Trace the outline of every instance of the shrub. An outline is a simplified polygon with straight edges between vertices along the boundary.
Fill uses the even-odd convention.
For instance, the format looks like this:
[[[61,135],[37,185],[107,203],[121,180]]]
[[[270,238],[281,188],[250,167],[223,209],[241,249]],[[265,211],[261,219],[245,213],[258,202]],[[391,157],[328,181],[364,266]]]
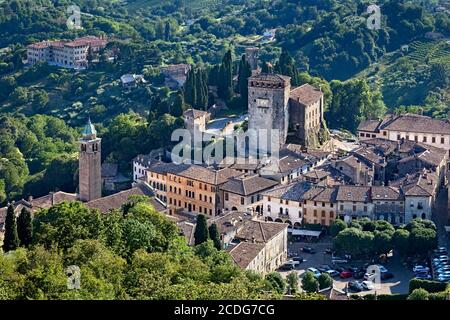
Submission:
[[[435,281],[416,279],[412,279],[409,283],[409,292],[411,293],[416,289],[423,289],[430,293],[434,293],[441,292],[446,290],[448,285],[449,284]]]

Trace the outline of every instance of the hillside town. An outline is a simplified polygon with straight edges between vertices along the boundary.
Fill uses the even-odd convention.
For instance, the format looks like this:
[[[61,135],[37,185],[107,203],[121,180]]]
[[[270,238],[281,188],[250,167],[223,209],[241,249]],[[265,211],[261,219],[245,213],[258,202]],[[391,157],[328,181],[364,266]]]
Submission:
[[[408,46],[395,37],[395,46],[378,40],[371,33],[372,53],[353,56],[356,47],[365,47],[356,34],[342,31],[338,38],[352,39],[326,60],[321,58],[336,40],[321,33],[321,24],[316,25],[319,4],[284,26],[276,24],[257,23],[249,18],[247,10],[255,6],[254,20],[277,7],[286,14],[293,9],[279,2],[272,4],[247,2],[242,7],[226,2],[227,9],[222,12],[227,28],[214,31],[222,22],[222,16],[196,18],[190,10],[177,11],[178,2],[159,8],[144,20],[139,12],[141,4],[136,2],[136,20],[132,26],[125,19],[134,7],[127,2],[110,5],[122,8],[115,18],[103,18],[105,7],[84,15],[93,20],[72,33],[51,32],[27,39],[18,56],[1,62],[10,49],[0,52],[0,103],[0,276],[0,299],[104,299],[181,300],[186,299],[381,300],[450,300],[450,113],[445,103],[449,84],[445,56],[449,41],[445,34],[447,3],[427,4],[428,24],[416,37],[408,36]],[[387,0],[383,10],[425,13],[418,4],[398,5]],[[427,91],[418,103],[410,91],[412,82]],[[358,21],[358,4],[346,13],[348,21]],[[427,70],[419,61],[428,49],[431,53],[424,59],[433,66]],[[312,45],[296,50],[294,43],[305,40]],[[342,21],[322,19],[339,30]],[[399,82],[403,72],[415,81]],[[312,32],[322,34],[321,38],[306,38]],[[80,285],[80,265],[86,285]],[[109,31],[90,32],[100,26]],[[311,25],[298,24],[300,20],[311,21]],[[240,34],[232,28],[247,30]]]

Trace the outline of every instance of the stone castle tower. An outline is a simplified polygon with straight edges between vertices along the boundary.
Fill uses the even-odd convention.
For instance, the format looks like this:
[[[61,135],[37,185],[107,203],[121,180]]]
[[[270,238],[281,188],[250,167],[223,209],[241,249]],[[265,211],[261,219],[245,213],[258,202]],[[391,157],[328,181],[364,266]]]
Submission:
[[[79,200],[86,202],[100,198],[102,194],[101,167],[101,139],[97,137],[96,129],[89,119],[88,122],[83,131],[83,136],[79,141],[80,148],[79,149]]]
[[[248,80],[248,85],[249,97],[248,102],[249,124],[249,129],[257,130],[260,129],[275,129],[279,130],[279,146],[285,145],[289,126],[289,101],[291,88],[290,77],[274,74],[260,74],[252,76]]]

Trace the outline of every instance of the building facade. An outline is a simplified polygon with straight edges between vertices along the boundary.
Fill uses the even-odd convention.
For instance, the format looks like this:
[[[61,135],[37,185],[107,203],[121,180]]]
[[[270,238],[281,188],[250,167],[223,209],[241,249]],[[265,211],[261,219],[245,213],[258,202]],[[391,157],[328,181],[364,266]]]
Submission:
[[[45,41],[29,45],[27,48],[27,58],[28,64],[32,65],[38,62],[42,62],[67,68],[82,69],[87,67],[89,62],[89,55],[95,54],[102,49],[105,48],[108,42],[104,39],[98,38],[94,36],[85,36],[87,37],[78,38],[72,41]]]

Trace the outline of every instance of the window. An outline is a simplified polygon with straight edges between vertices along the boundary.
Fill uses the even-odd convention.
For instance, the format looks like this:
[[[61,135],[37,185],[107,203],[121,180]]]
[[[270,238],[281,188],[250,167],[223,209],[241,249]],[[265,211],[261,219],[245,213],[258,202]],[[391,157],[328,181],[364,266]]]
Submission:
[[[225,193],[225,200],[228,201],[229,201],[229,194],[227,193]]]
[[[406,135],[406,140],[409,140],[409,135]]]
[[[321,214],[322,217],[324,218],[326,215],[325,211],[322,211]]]
[[[445,142],[445,138],[443,137],[441,137],[441,144],[444,144]]]
[[[302,216],[302,214],[300,210],[298,213],[298,217],[301,218]]]
[[[353,209],[352,207],[354,213],[355,211],[356,213],[357,208],[356,210],[356,205],[353,205]]]
[[[314,217],[317,217],[317,210],[314,210]]]
[[[271,212],[271,207],[269,204],[267,207],[267,211],[270,212]]]
[[[322,219],[321,222],[322,225],[326,225],[326,220],[324,219]]]
[[[414,140],[417,144],[418,140],[418,136],[415,136],[414,139]]]
[[[268,199],[269,203],[271,201],[271,197],[269,195]]]
[[[397,140],[401,140],[401,135],[399,133],[397,136]]]
[[[325,207],[325,202],[322,202],[322,207]]]
[[[423,138],[423,142],[426,143],[427,142],[427,138],[425,135]]]
[[[334,218],[334,213],[332,210],[329,214],[330,218]]]
[[[212,197],[209,197],[209,202],[212,203],[213,201],[212,202]]]
[[[432,137],[432,143],[436,143],[436,138],[434,137]]]
[[[245,198],[243,197],[241,197],[241,205],[244,205],[245,203]]]
[[[367,212],[367,206],[364,206],[364,212]]]
[[[387,136],[387,132],[385,131],[383,131],[383,136]]]

